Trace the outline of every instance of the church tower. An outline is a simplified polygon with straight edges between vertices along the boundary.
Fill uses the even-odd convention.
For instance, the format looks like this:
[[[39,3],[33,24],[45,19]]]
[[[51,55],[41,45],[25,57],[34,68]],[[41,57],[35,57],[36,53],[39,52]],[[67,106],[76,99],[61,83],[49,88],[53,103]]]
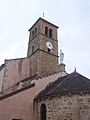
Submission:
[[[58,70],[58,48],[57,31],[58,27],[55,25],[45,20],[46,19],[39,18],[35,23],[29,30],[30,34],[29,32],[29,37],[28,50],[27,57],[29,57],[30,61],[30,76],[36,75],[40,77],[46,76],[52,74],[56,73]]]

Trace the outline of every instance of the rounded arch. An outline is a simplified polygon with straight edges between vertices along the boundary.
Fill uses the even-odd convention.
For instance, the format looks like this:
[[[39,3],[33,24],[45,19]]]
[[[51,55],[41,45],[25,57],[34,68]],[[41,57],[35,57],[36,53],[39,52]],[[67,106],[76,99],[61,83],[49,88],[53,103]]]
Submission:
[[[37,28],[35,28],[35,36],[37,33]]]
[[[33,44],[32,47],[32,55],[34,52],[35,46]]]
[[[49,36],[48,35],[48,27],[45,27],[45,35]]]
[[[51,37],[52,39],[53,31],[51,28],[49,31],[49,37]]]
[[[40,112],[40,120],[46,120],[46,106],[43,102],[41,105]]]
[[[32,32],[32,38],[33,38],[35,34],[34,29]]]

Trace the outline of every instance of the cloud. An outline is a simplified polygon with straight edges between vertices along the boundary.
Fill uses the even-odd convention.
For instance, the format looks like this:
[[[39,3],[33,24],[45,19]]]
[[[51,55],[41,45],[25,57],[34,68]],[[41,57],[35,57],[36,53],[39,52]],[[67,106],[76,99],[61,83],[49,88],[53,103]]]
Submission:
[[[49,0],[4,0],[0,2],[0,51],[0,64],[5,58],[9,59],[10,58],[21,57],[26,56],[27,47],[28,47],[29,34],[28,30],[38,18],[38,17],[42,17],[43,11],[45,14],[45,19],[59,26],[60,27],[58,30],[59,49],[62,48],[64,52],[65,56],[64,61],[66,65],[67,71],[68,72],[72,72],[75,66],[76,68],[77,66],[77,71],[79,71],[89,77],[90,77],[90,72],[89,74],[90,68],[90,52],[89,54],[90,48],[90,0],[57,0],[55,1]]]

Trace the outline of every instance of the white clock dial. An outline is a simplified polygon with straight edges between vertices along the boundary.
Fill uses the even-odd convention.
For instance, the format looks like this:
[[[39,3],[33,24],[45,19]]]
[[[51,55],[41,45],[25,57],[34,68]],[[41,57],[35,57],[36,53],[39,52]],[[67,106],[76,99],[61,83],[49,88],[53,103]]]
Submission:
[[[53,47],[52,43],[48,42],[47,41],[46,45],[48,49],[52,49]]]

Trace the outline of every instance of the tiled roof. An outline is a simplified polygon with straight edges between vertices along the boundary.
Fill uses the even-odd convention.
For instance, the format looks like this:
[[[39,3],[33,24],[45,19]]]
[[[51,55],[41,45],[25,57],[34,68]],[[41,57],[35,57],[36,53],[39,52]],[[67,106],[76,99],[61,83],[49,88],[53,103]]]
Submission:
[[[90,92],[90,79],[87,78],[83,76],[75,71],[76,72],[74,72],[63,77],[58,78],[57,80],[53,82],[48,85],[47,86],[47,87],[38,94],[35,98],[41,97],[48,96],[56,94],[63,94],[72,93],[76,93],[80,92],[78,93],[82,92],[87,93],[85,92]]]
[[[57,28],[59,28],[59,27],[46,20],[40,17],[39,18],[28,31],[30,31],[32,28],[33,27],[38,23],[38,21],[42,20],[47,23],[48,23]]]
[[[0,67],[0,72],[5,66],[5,64],[2,64]]]

